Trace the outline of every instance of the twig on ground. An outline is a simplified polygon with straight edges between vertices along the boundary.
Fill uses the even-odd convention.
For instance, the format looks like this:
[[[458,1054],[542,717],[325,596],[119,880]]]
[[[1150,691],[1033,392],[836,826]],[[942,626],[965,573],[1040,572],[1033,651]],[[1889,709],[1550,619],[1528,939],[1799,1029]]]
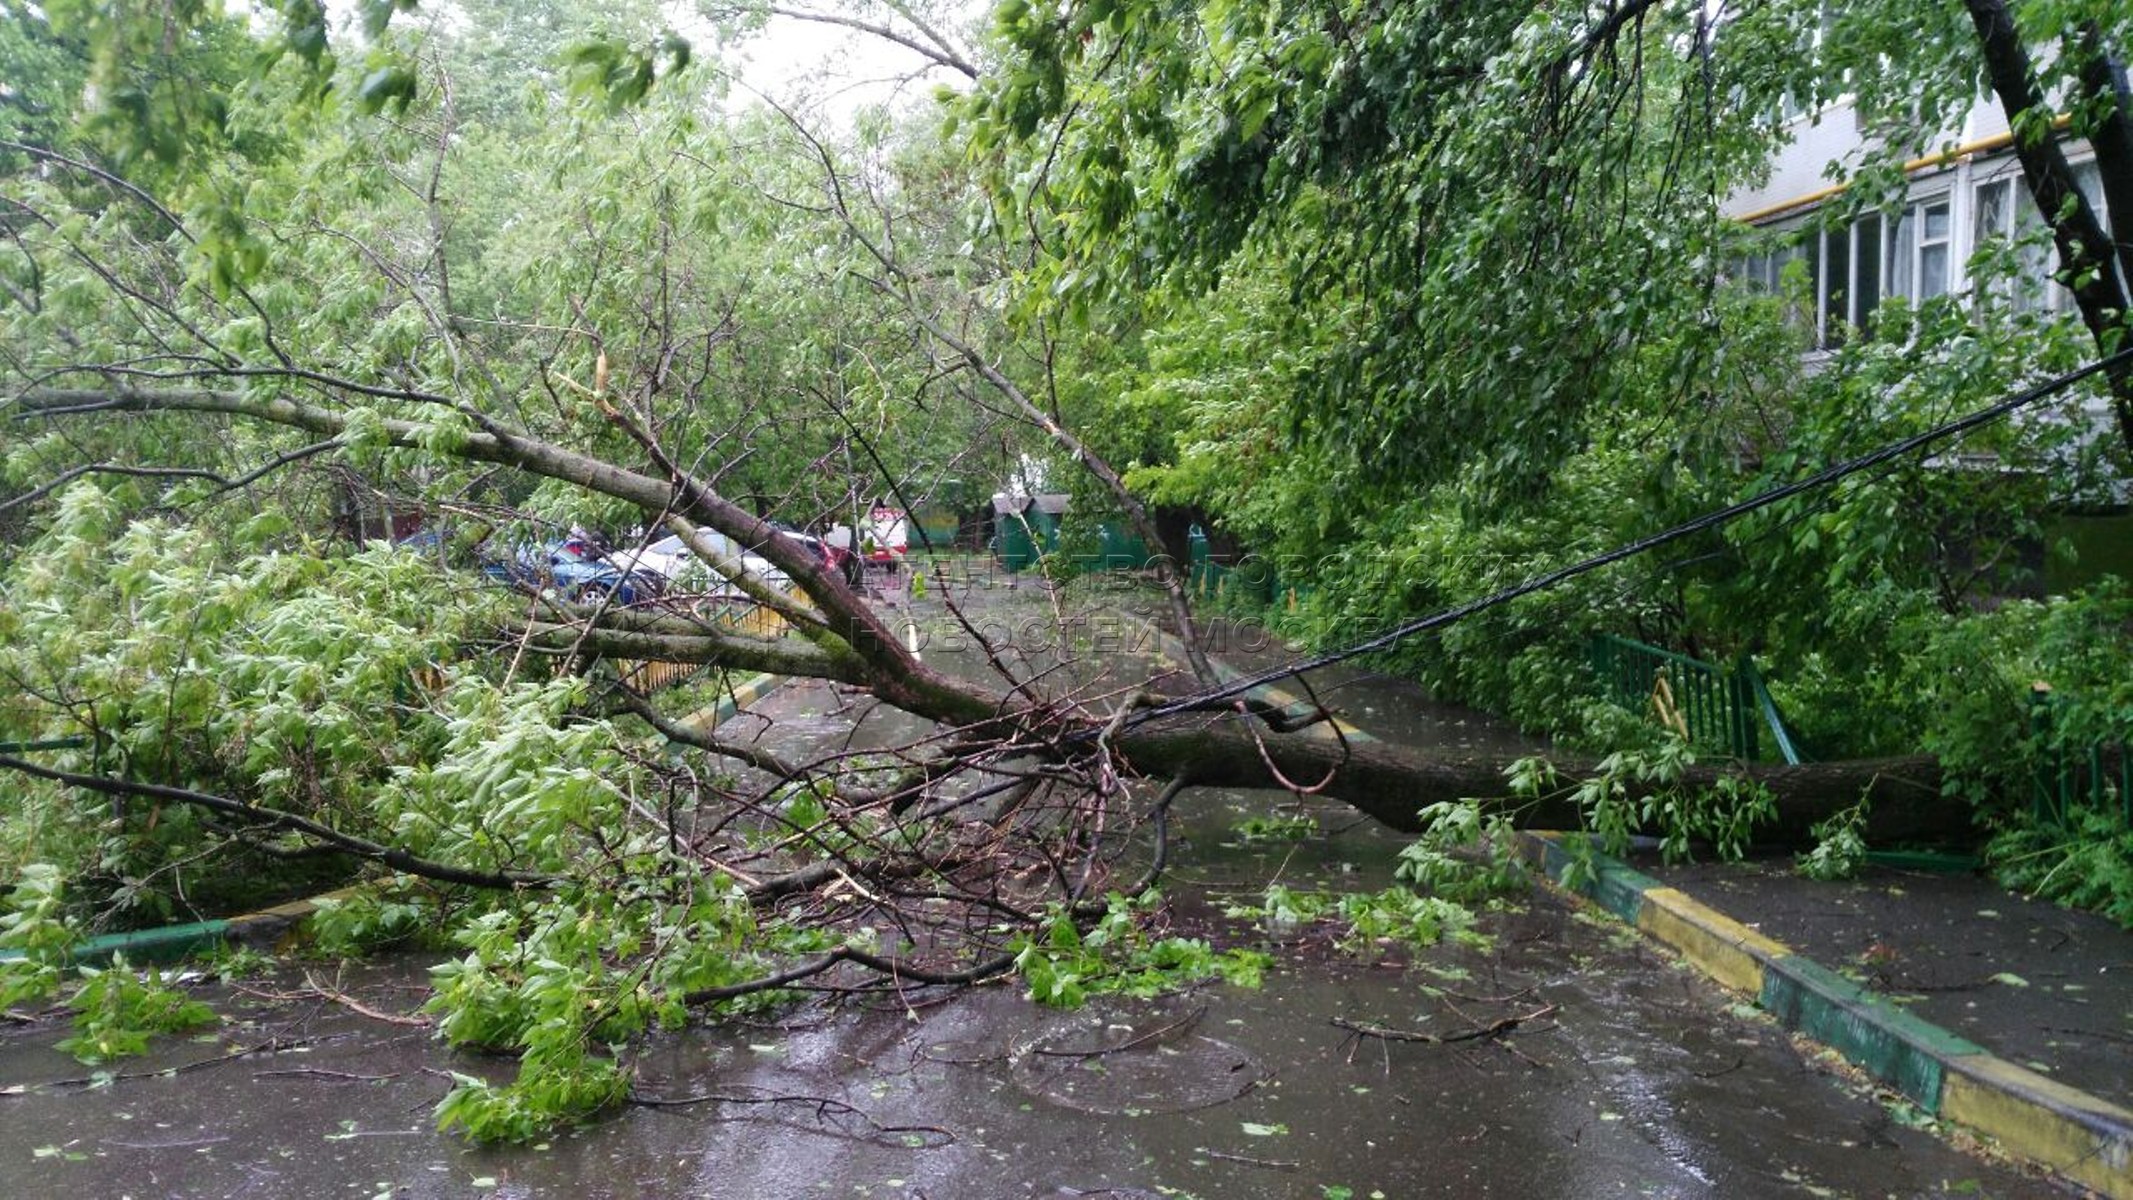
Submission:
[[[1196,1152],[1210,1158],[1280,1170],[1294,1170],[1302,1166],[1300,1162],[1288,1160],[1265,1159],[1217,1151],[1201,1147]]]
[[[346,1072],[321,1068],[295,1068],[289,1069],[254,1072],[253,1079],[277,1077],[309,1077],[338,1081],[361,1082],[380,1082],[400,1077],[405,1072],[397,1072],[375,1075]]]
[[[1032,1054],[1047,1057],[1086,1059],[1100,1057],[1129,1050],[1156,1040],[1172,1032],[1191,1027],[1207,1012],[1207,1007],[1203,1006],[1176,1020],[1158,1028],[1136,1036],[1118,1045],[1101,1047],[1087,1050],[1055,1050],[1038,1047],[1033,1049]]]
[[[324,986],[307,970],[304,974],[305,983],[321,997],[368,1018],[404,1027],[429,1028],[434,1023],[429,1019],[388,1013],[368,1006],[341,991]]]
[[[1495,1039],[1515,1030],[1524,1023],[1552,1016],[1559,1011],[1559,1005],[1549,1004],[1528,1013],[1501,1018],[1486,1025],[1446,1034],[1403,1030],[1335,1017],[1330,1023],[1349,1032],[1354,1037],[1426,1044],[1446,1044],[1483,1039]]]
[[[203,1137],[164,1142],[133,1142],[108,1139],[102,1140],[99,1145],[131,1150],[160,1151],[197,1148],[225,1143],[232,1140],[231,1135],[212,1135]]]
[[[813,1107],[818,1122],[827,1124],[831,1117],[852,1117],[870,1126],[873,1138],[901,1137],[914,1148],[937,1148],[956,1143],[956,1136],[946,1128],[929,1125],[885,1125],[855,1106],[832,1098],[800,1095],[769,1095],[755,1096],[724,1093],[700,1093],[676,1097],[649,1095],[633,1091],[626,1100],[631,1105],[653,1108],[682,1108],[703,1104],[789,1106]]]
[[[22,1091],[0,1091],[0,1095],[29,1095],[52,1089],[76,1087],[99,1087],[115,1082],[163,1077],[211,1066],[260,1053],[277,1053],[309,1045],[314,1039],[309,1038],[289,1040],[271,1038],[266,1041],[217,1056],[150,1071],[104,1074],[44,1081],[23,1086]]]

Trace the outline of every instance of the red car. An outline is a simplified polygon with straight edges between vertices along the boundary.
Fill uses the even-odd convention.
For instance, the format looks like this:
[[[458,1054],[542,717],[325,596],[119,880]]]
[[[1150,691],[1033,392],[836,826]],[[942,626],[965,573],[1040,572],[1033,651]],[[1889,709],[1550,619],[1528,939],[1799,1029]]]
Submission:
[[[815,559],[841,575],[848,583],[856,587],[860,579],[861,563],[851,550],[832,544],[817,536],[794,529],[779,526],[778,536],[800,543]]]

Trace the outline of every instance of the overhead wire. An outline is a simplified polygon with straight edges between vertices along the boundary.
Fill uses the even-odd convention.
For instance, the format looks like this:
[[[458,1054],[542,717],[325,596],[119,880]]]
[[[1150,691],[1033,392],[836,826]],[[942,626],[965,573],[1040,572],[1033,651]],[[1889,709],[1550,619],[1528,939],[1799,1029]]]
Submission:
[[[1607,551],[1533,577],[1484,596],[1402,624],[1386,632],[1334,650],[1136,711],[1124,724],[1129,729],[1188,712],[1200,711],[1279,681],[1393,647],[1421,633],[1447,626],[1473,615],[1733,521],[1742,516],[1856,475],[1991,423],[2122,363],[2133,363],[2132,346],[2013,394],[1991,405],[1830,466],[1812,474]]]

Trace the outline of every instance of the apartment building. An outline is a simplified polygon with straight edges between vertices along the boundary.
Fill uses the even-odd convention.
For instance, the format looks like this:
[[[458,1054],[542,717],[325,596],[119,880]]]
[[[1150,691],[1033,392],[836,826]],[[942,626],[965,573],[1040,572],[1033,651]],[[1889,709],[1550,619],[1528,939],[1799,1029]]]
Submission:
[[[1730,197],[1726,215],[1762,228],[1799,231],[1799,238],[1738,264],[1738,276],[1752,287],[1775,290],[1789,263],[1803,261],[1810,286],[1810,312],[1801,314],[1818,349],[1831,350],[1853,336],[1872,335],[1879,306],[1894,299],[1917,303],[1942,295],[1970,296],[1986,284],[1972,277],[1971,262],[1979,249],[2002,248],[2017,259],[2017,268],[1991,283],[2020,309],[2071,310],[2071,293],[2050,279],[2059,262],[2025,185],[2004,112],[1996,103],[1974,105],[1960,127],[1939,139],[1943,149],[1907,163],[1908,191],[1899,206],[1860,214],[1847,223],[1823,229],[1814,216],[1844,190],[1829,183],[1829,164],[1839,163],[1849,175],[1870,147],[1855,111],[1848,104],[1794,116],[1788,124],[1794,140],[1780,152],[1765,183]],[[2084,194],[2108,222],[2093,156],[2083,142],[2067,146]]]

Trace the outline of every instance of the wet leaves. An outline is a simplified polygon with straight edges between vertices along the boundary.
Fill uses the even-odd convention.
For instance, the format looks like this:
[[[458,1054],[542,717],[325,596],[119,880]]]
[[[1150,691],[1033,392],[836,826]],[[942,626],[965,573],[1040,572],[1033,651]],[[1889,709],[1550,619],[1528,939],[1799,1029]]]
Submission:
[[[35,1148],[32,1152],[34,1159],[49,1159],[56,1158],[70,1162],[86,1161],[89,1156],[82,1152],[58,1145],[48,1145]]]

